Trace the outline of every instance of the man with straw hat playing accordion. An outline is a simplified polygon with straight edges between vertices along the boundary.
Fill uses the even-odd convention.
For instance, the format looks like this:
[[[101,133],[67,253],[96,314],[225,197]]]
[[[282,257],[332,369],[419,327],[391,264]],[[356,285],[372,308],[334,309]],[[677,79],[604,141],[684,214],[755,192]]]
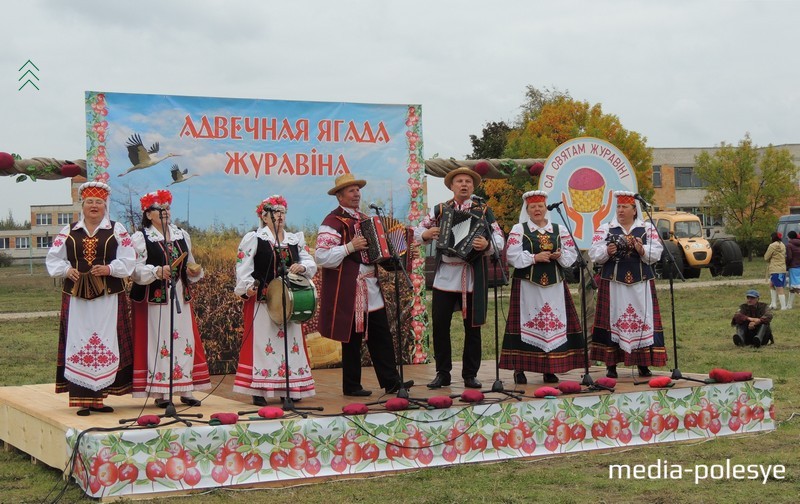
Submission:
[[[494,246],[499,252],[504,246],[504,237],[490,208],[484,204],[478,204],[471,199],[475,188],[481,183],[481,175],[467,167],[461,167],[449,172],[445,178],[445,185],[453,192],[454,198],[435,206],[415,230],[415,239],[426,243],[439,238],[441,216],[446,206],[455,211],[470,213],[473,219],[481,220],[485,218],[490,227],[491,242],[483,235],[475,237],[472,244],[475,251],[481,252],[474,259],[468,262],[459,257],[446,255],[437,252],[435,276],[432,297],[433,341],[437,375],[428,385],[429,389],[450,385],[452,364],[450,329],[454,308],[458,306],[462,314],[465,332],[462,374],[465,386],[471,388],[479,388],[483,385],[476,378],[481,362],[481,326],[486,320],[488,297],[488,266],[487,255],[491,255]]]
[[[47,254],[46,265],[50,276],[64,279],[63,288],[56,384],[56,393],[69,392],[69,407],[78,407],[77,415],[85,416],[93,412],[113,412],[112,407],[104,405],[104,399],[108,394],[121,395],[130,392],[132,376],[132,335],[130,324],[128,302],[122,280],[133,272],[136,257],[131,238],[122,224],[109,220],[108,211],[109,186],[100,181],[90,181],[80,186],[81,216],[77,222],[67,225],[59,232]]]
[[[339,206],[325,217],[318,233],[315,255],[316,260],[321,269],[322,284],[320,301],[319,329],[322,336],[342,342],[343,393],[347,396],[365,397],[371,395],[371,391],[363,388],[361,382],[361,341],[365,339],[380,386],[388,393],[393,393],[400,389],[400,377],[396,367],[395,353],[383,298],[378,282],[376,270],[377,266],[364,264],[359,251],[367,249],[367,239],[355,234],[355,224],[367,216],[359,211],[361,190],[366,184],[366,180],[356,179],[350,172],[336,178],[334,186],[327,194],[336,196]],[[413,380],[402,384],[406,389],[413,385]]]

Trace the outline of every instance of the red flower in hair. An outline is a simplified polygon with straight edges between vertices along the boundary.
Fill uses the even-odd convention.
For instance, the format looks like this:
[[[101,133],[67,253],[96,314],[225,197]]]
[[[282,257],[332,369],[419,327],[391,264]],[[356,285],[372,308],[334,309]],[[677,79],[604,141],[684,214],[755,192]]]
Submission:
[[[157,191],[145,194],[140,200],[141,207],[142,211],[146,211],[152,207],[162,207],[172,203],[172,195],[170,191],[166,190],[157,190]]]
[[[257,215],[261,216],[265,208],[275,210],[281,209],[285,211],[288,209],[288,204],[284,197],[280,195],[273,195],[264,200],[260,203],[256,209]]]

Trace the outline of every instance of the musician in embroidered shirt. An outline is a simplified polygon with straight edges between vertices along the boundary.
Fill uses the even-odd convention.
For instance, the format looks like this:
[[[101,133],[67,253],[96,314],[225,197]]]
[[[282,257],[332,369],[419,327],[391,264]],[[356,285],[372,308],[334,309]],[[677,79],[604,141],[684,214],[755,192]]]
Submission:
[[[334,187],[327,194],[336,196],[339,206],[325,217],[319,229],[316,246],[315,257],[321,270],[322,286],[320,300],[319,330],[322,336],[342,342],[342,383],[344,396],[368,396],[372,393],[361,385],[361,342],[365,339],[379,384],[390,394],[400,389],[400,378],[396,366],[395,353],[383,298],[378,282],[376,271],[377,266],[364,264],[360,251],[369,248],[365,237],[355,235],[355,224],[368,216],[359,211],[361,190],[366,184],[366,180],[356,179],[350,172],[336,178]],[[406,389],[413,385],[413,380],[403,384]]]
[[[540,191],[529,191],[524,194],[519,223],[514,225],[508,237],[507,261],[514,269],[507,324],[500,359],[500,368],[515,370],[514,383],[528,383],[523,371],[541,372],[545,383],[555,383],[559,381],[557,374],[584,367],[584,346],[580,323],[571,295],[563,278],[562,268],[571,266],[577,258],[578,251],[566,228],[551,223],[546,206],[547,193]]]
[[[108,209],[109,186],[99,181],[90,181],[80,186],[81,216],[77,222],[64,226],[55,239],[46,257],[46,266],[51,276],[65,279],[63,285],[56,383],[56,393],[69,392],[69,407],[78,407],[77,414],[84,417],[92,412],[112,412],[113,408],[103,404],[108,394],[121,395],[130,392],[132,376],[132,337],[129,315],[128,300],[122,281],[132,273],[135,262],[135,253],[130,236],[122,224],[109,220]]]
[[[263,406],[267,404],[266,399],[275,395],[286,396],[286,373],[289,374],[289,395],[293,400],[314,396],[315,389],[300,323],[289,319],[286,325],[289,340],[285,342],[282,320],[277,323],[271,318],[267,305],[267,286],[280,285],[281,270],[310,279],[316,272],[317,266],[309,252],[302,232],[293,233],[285,230],[285,226],[288,204],[283,196],[274,195],[264,199],[256,209],[261,224],[257,229],[246,234],[239,245],[236,264],[236,282],[234,293],[244,298],[243,313],[244,328],[237,371],[232,391],[252,396],[253,405]],[[289,356],[285,355],[285,344],[288,343]]]
[[[651,265],[660,259],[663,248],[652,222],[644,222],[633,192],[617,191],[614,195],[616,205],[615,216],[610,223],[601,225],[594,233],[589,254],[591,260],[602,265],[596,312],[590,349],[590,359],[605,362],[608,377],[617,378],[616,364],[623,361],[625,365],[637,365],[639,377],[651,376],[650,366],[664,366],[667,358],[658,303],[656,296],[653,271]]]
[[[475,189],[481,182],[480,174],[469,168],[461,167],[449,172],[445,178],[445,184],[453,193],[453,198],[434,207],[415,229],[415,240],[424,242],[437,241],[436,269],[432,297],[433,341],[437,375],[428,385],[429,389],[451,385],[452,358],[450,330],[454,308],[459,307],[465,330],[462,375],[466,387],[479,388],[483,385],[476,378],[481,362],[481,326],[486,320],[488,297],[487,281],[489,258],[495,246],[499,252],[504,246],[504,236],[488,205],[475,203],[471,198]],[[458,256],[440,252],[439,247],[442,215],[452,212],[468,213],[470,222],[480,226],[483,216],[491,229],[484,231],[467,244],[475,253],[470,255],[468,260]],[[443,235],[449,241],[452,229]]]
[[[132,292],[135,340],[133,397],[153,397],[157,406],[166,408],[169,403],[170,364],[172,364],[173,392],[179,394],[184,405],[199,406],[202,402],[193,396],[192,391],[210,389],[210,376],[193,309],[191,284],[200,280],[204,275],[203,270],[194,260],[189,234],[171,223],[171,210],[172,194],[166,190],[160,190],[143,195],[139,202],[143,212],[142,230],[132,236],[137,255],[136,265],[132,278],[134,282]],[[174,331],[170,334],[170,310],[174,310]],[[171,306],[171,291],[174,295],[181,312]],[[173,340],[174,357],[170,355],[170,335]],[[174,281],[174,290],[170,288]]]

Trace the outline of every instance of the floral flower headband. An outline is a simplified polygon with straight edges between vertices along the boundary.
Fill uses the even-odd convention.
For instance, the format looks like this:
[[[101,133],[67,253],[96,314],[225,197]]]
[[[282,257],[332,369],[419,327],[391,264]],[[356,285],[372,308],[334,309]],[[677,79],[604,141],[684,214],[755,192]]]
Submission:
[[[267,210],[280,211],[286,212],[288,206],[287,202],[283,196],[279,195],[274,195],[269,197],[261,202],[256,209],[256,212],[259,217]]]
[[[171,204],[172,200],[172,195],[170,191],[166,190],[159,190],[148,193],[141,197],[140,201],[142,212],[152,208],[163,208],[166,206]]]

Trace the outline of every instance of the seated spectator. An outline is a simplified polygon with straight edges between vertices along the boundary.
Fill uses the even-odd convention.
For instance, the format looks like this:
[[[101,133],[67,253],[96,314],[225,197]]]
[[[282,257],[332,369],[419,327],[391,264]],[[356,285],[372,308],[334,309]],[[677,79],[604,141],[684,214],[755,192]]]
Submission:
[[[731,325],[736,327],[736,332],[733,336],[733,340],[736,346],[751,345],[755,347],[759,347],[763,344],[774,343],[774,339],[770,327],[770,323],[773,317],[772,311],[767,304],[759,301],[759,293],[755,290],[750,289],[746,293],[746,303],[740,305],[739,310],[734,314]]]

